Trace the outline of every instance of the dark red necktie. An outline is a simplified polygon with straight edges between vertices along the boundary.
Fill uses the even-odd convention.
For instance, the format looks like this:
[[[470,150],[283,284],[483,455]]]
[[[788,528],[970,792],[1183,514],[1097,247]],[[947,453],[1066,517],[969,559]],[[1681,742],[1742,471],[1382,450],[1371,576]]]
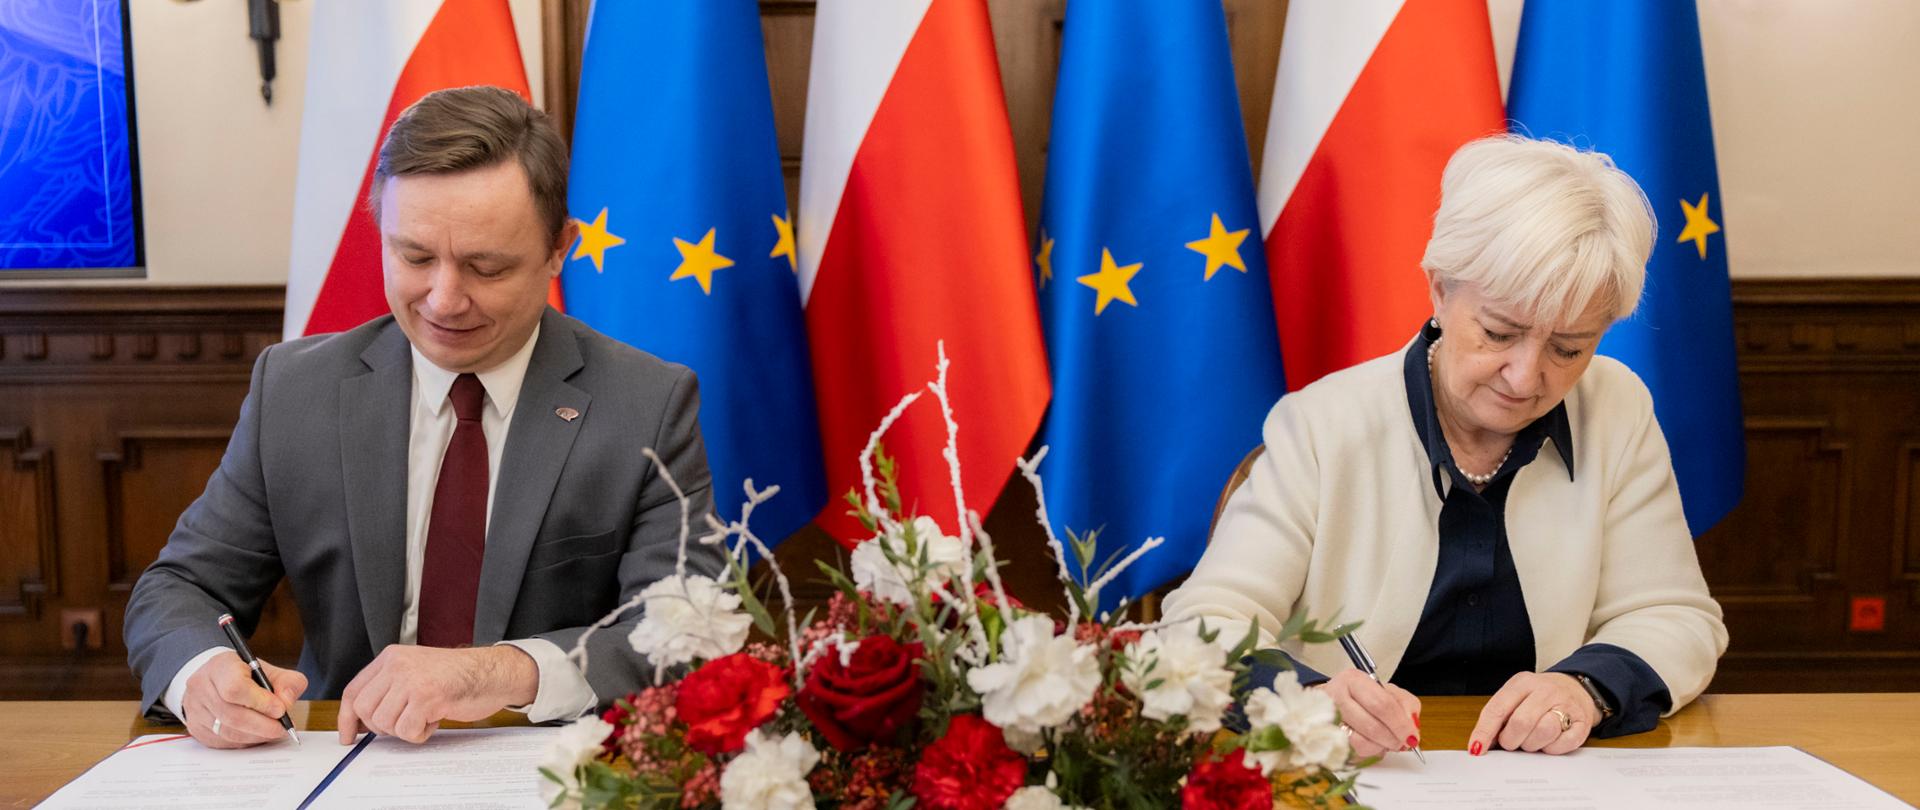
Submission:
[[[484,557],[489,470],[488,450],[481,422],[484,388],[474,374],[459,374],[449,394],[458,422],[444,454],[433,498],[420,586],[417,641],[421,646],[450,647],[471,645],[479,581]]]

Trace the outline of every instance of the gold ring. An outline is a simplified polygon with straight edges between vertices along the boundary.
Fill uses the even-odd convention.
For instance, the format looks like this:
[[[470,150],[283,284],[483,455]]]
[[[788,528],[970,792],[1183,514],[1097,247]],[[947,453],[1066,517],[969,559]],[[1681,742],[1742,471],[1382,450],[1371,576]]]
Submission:
[[[1558,708],[1550,708],[1548,711],[1559,718],[1560,731],[1563,733],[1571,729],[1572,721],[1570,716]]]

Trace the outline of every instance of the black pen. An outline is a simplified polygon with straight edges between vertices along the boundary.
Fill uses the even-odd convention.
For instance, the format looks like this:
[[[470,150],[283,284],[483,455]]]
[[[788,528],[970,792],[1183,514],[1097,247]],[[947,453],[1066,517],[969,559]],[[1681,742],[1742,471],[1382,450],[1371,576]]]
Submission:
[[[234,626],[234,620],[231,614],[224,614],[218,619],[219,624],[225,632],[242,661],[251,669],[252,677],[256,684],[271,693],[275,690],[260,663],[254,656]],[[291,722],[290,711],[279,716],[280,723],[297,746],[301,743]]]
[[[1377,683],[1381,683],[1376,673],[1376,667],[1370,656],[1357,640],[1349,634],[1339,637],[1339,641],[1343,649],[1354,664],[1358,668]],[[1423,765],[1426,761],[1419,746],[1415,745],[1411,750]]]

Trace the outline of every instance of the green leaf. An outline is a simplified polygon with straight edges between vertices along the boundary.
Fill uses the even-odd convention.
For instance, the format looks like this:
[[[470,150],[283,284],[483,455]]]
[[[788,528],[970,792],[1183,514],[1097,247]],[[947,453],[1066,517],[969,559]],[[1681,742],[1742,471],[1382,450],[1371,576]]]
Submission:
[[[1282,730],[1277,726],[1269,726],[1249,732],[1247,736],[1247,750],[1251,753],[1285,750],[1290,747],[1290,742]]]
[[[777,638],[780,634],[770,613],[761,602],[753,593],[752,589],[743,587],[737,591],[742,601],[742,607],[751,617],[755,626],[768,636]]]
[[[1259,623],[1257,619],[1250,624],[1246,633],[1230,652],[1227,660],[1237,663],[1250,653],[1258,644],[1259,632]]]
[[[859,521],[869,533],[878,531],[878,521],[867,509],[857,490],[851,487],[844,497],[851,507],[847,513]]]
[[[742,607],[752,619],[755,626],[768,636],[777,637],[778,631],[769,612],[754,593],[754,589],[748,581],[745,569],[740,567],[735,573],[732,584],[735,592],[742,601]]]
[[[1286,640],[1296,637],[1310,621],[1306,613],[1300,613],[1292,616],[1285,622],[1273,641],[1276,645]]]
[[[859,594],[857,586],[838,568],[825,560],[814,560],[816,566],[828,579],[831,584],[849,598],[859,600]]]
[[[1270,648],[1264,648],[1253,652],[1249,655],[1254,661],[1258,665],[1286,670],[1292,670],[1292,662],[1283,652]]]

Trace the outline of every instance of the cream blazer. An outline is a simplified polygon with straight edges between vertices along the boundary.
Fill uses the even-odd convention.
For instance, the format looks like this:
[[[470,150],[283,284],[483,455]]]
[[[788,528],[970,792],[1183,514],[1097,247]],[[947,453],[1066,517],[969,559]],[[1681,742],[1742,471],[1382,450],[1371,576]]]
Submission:
[[[1289,615],[1302,612],[1322,622],[1364,620],[1356,635],[1374,657],[1380,678],[1389,679],[1400,663],[1423,611],[1436,570],[1440,510],[1428,457],[1415,431],[1405,388],[1402,351],[1332,374],[1278,401],[1263,426],[1266,450],[1224,509],[1208,548],[1187,581],[1165,600],[1165,615],[1211,617],[1234,638],[1257,620],[1264,647]],[[1560,454],[1546,449],[1517,473],[1506,501],[1506,527],[1536,646],[1536,671],[1543,671],[1587,643],[1611,643],[1638,654],[1666,683],[1676,711],[1704,691],[1728,642],[1720,608],[1708,593],[1685,519],[1667,444],[1654,415],[1650,392],[1633,372],[1613,358],[1598,355],[1566,398],[1577,467],[1571,480]],[[1328,676],[1352,666],[1337,644],[1304,645],[1292,640],[1280,648]]]

